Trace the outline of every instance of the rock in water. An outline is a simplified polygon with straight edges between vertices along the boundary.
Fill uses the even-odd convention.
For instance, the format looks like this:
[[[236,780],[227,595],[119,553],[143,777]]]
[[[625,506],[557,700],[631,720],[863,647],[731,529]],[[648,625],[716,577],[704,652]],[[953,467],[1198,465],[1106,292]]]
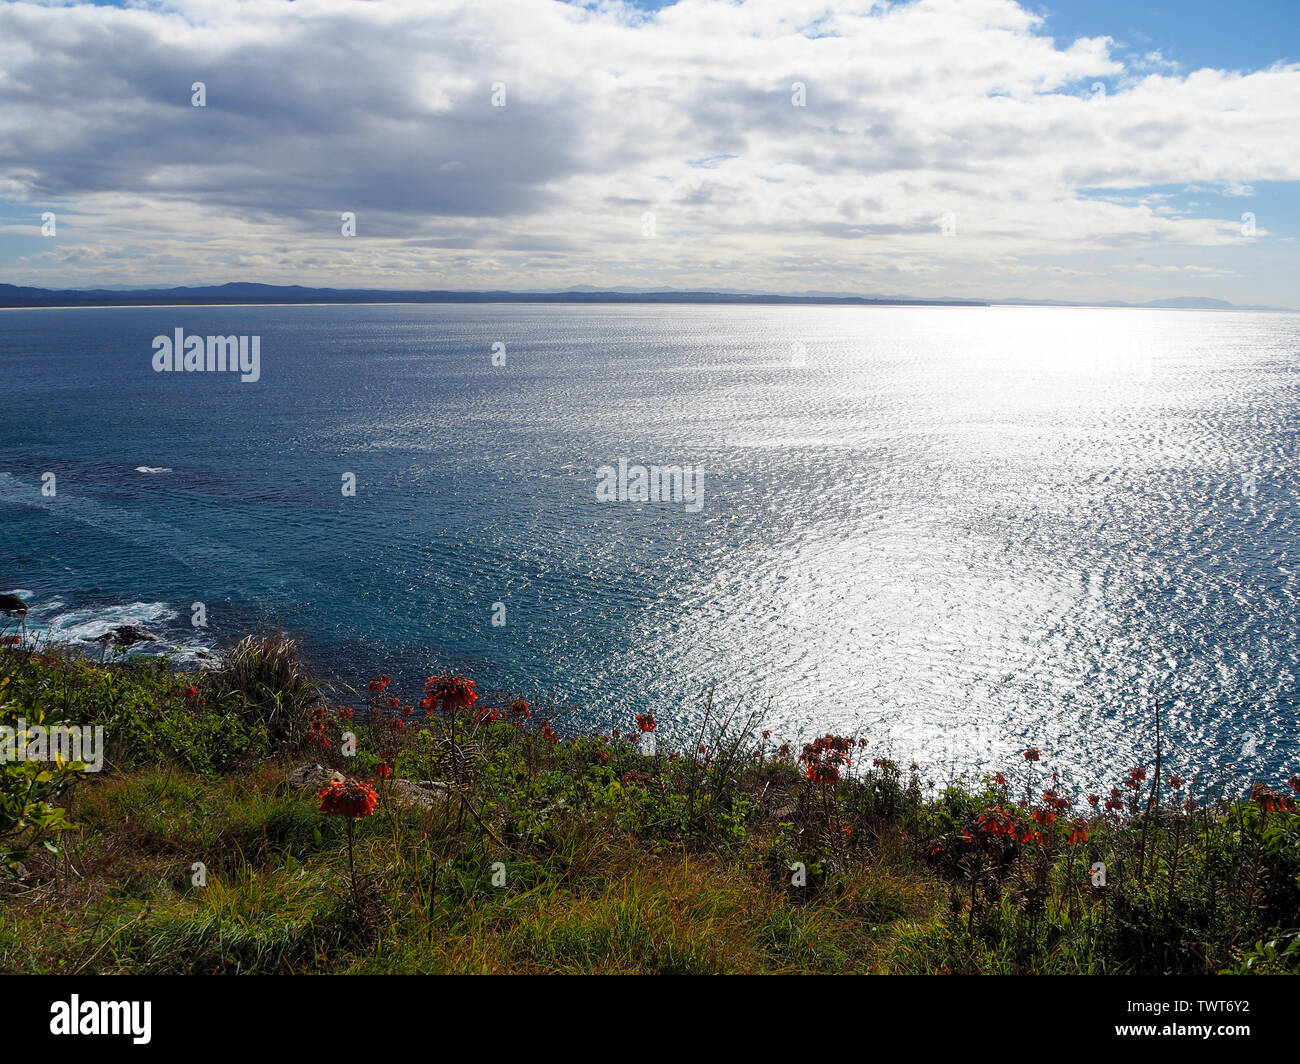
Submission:
[[[28,605],[22,599],[15,595],[9,594],[0,594],[0,611],[4,611],[18,613],[26,613],[28,610]]]
[[[125,648],[141,642],[156,642],[160,641],[159,637],[140,626],[128,624],[115,627],[92,640],[98,642],[113,642],[116,646]]]

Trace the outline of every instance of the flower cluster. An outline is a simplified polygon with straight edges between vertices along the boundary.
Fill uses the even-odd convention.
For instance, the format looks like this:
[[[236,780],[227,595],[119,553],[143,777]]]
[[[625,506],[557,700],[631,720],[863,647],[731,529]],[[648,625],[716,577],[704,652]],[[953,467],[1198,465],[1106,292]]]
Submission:
[[[1050,789],[1042,793],[1042,800],[1045,807],[1057,811],[1063,811],[1071,805],[1071,800],[1061,795],[1054,789]]]
[[[364,782],[350,779],[333,781],[319,792],[321,812],[331,815],[341,816],[352,819],[368,817],[373,813],[378,803],[378,796],[374,789]]]
[[[324,747],[332,746],[331,741],[326,734],[326,721],[327,711],[324,706],[320,706],[313,713],[309,723],[306,738],[306,742]]]
[[[828,734],[804,746],[798,760],[806,766],[805,777],[817,784],[826,784],[836,782],[840,777],[840,766],[850,767],[852,763],[850,752],[859,743],[856,739]]]
[[[977,823],[977,830],[984,834],[994,836],[1005,836],[1011,838],[1017,838],[1019,834],[1015,817],[1004,809],[1000,807],[994,807],[979,816]]]
[[[428,677],[425,686],[425,697],[419,703],[421,707],[431,710],[439,709],[448,716],[453,715],[459,710],[472,708],[478,697],[474,683],[461,674],[444,674]]]
[[[1250,801],[1257,803],[1264,812],[1282,812],[1293,813],[1297,811],[1297,805],[1295,800],[1289,796],[1284,795],[1263,783],[1257,783],[1252,788],[1250,795]]]

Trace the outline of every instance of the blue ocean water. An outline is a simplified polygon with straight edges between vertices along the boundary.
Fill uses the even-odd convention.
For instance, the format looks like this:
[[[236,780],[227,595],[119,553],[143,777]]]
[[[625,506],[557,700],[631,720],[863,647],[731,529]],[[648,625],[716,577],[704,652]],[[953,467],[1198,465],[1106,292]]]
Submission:
[[[31,598],[31,626],[80,639],[132,618],[163,634],[181,656],[264,622],[300,629],[323,669],[350,678],[391,671],[410,692],[430,670],[463,669],[488,688],[570,705],[561,727],[626,727],[635,712],[655,711],[665,740],[685,742],[708,684],[722,704],[767,706],[766,727],[792,740],[832,730],[867,736],[871,751],[919,761],[937,775],[1013,765],[1028,744],[1079,782],[1103,782],[1153,757],[1152,700],[1162,703],[1169,769],[1227,779],[1274,778],[1300,769],[1300,722],[1296,701],[1298,317],[1281,314],[1066,308],[901,308],[455,305],[105,308],[0,311],[0,588]],[[243,384],[234,374],[154,372],[152,339],[184,333],[260,336],[260,380]],[[703,465],[703,505],[598,501],[599,468]],[[192,603],[204,603],[209,628],[191,626]],[[42,496],[43,474],[55,474],[56,495]]]

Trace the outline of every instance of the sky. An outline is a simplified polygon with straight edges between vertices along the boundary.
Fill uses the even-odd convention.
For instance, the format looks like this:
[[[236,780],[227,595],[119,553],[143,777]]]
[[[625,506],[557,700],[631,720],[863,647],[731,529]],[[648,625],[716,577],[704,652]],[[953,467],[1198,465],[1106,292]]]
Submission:
[[[264,283],[424,289],[698,288],[933,297],[1143,301],[1185,295],[1300,308],[1300,3],[1258,0],[1236,3],[1016,2],[1012,0],[567,2],[557,0],[180,0],[174,3],[0,3],[0,283],[61,287]]]

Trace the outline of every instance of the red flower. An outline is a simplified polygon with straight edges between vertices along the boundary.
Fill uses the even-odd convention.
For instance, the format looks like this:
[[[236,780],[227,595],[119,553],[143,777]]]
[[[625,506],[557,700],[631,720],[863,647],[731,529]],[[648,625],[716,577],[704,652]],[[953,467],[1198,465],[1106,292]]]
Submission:
[[[320,810],[329,815],[336,815],[351,818],[362,818],[370,816],[378,804],[378,796],[374,789],[364,782],[349,779],[341,781],[333,781],[318,793],[321,799]]]
[[[511,717],[527,720],[531,716],[529,703],[524,698],[517,698],[510,703],[509,710]]]
[[[1260,783],[1254,785],[1250,795],[1250,799],[1260,805],[1265,812],[1294,812],[1296,808],[1295,800],[1281,794],[1265,784]]]
[[[1042,796],[1044,803],[1049,806],[1058,810],[1065,810],[1070,804],[1070,800],[1062,796],[1058,795],[1054,788],[1044,792]]]
[[[1087,803],[1096,808],[1100,801],[1100,797],[1095,794],[1089,794],[1087,797]]]
[[[372,691],[385,691],[391,682],[391,676],[386,674],[373,677],[369,682],[368,689]]]
[[[1028,748],[1023,752],[1023,756],[1026,761],[1037,762],[1040,760],[1040,753],[1038,748]]]
[[[1182,788],[1185,782],[1184,779],[1176,774],[1173,774],[1166,777],[1168,786],[1173,789],[1178,790]]]
[[[641,714],[635,716],[635,723],[642,733],[656,730],[657,726],[657,722],[652,714]]]
[[[193,699],[197,697],[198,691],[196,686],[190,686],[185,693],[186,698]]]
[[[375,770],[375,776],[382,778],[388,778],[391,774],[391,767],[385,762],[378,765]]]
[[[831,783],[839,779],[839,768],[831,764],[816,762],[808,766],[805,776],[815,783],[822,784]]]
[[[1088,835],[1085,827],[1083,821],[1075,821],[1067,844],[1072,846],[1081,845],[1087,841]]]
[[[999,807],[995,807],[978,817],[978,829],[993,836],[1004,835],[1014,838],[1016,832],[1013,818],[1008,812]]]
[[[441,706],[443,712],[449,715],[463,709],[470,709],[477,700],[477,695],[474,682],[459,674],[446,674],[427,678],[425,688],[429,706],[437,704]]]

